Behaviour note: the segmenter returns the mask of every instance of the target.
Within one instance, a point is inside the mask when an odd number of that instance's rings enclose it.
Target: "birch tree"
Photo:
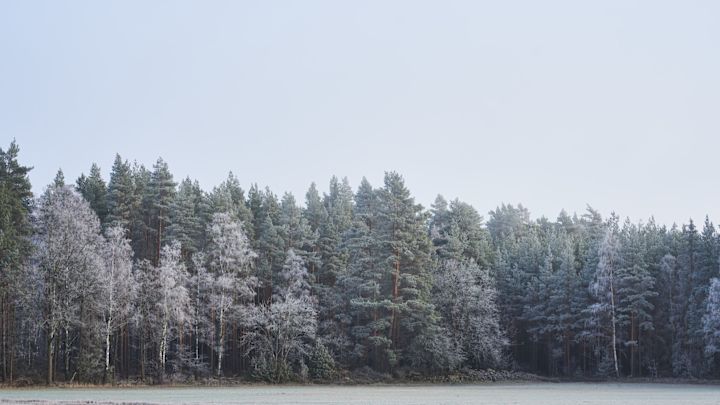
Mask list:
[[[208,228],[209,245],[208,257],[210,270],[214,273],[214,286],[211,304],[218,317],[218,327],[217,340],[215,344],[218,358],[216,374],[221,377],[225,345],[228,319],[238,315],[242,310],[242,306],[248,303],[255,295],[256,279],[250,274],[252,262],[257,256],[251,249],[250,244],[242,229],[242,224],[227,213],[218,213],[213,215],[212,221]]]
[[[310,350],[316,335],[317,323],[317,313],[315,307],[315,301],[310,295],[310,285],[308,281],[308,273],[301,258],[290,250],[279,278],[281,285],[277,287],[271,303],[257,306],[246,323],[250,329],[244,340],[248,345],[247,353],[254,356],[253,362],[256,373],[259,377],[278,382],[292,378],[291,359],[301,363]]]
[[[105,379],[110,378],[112,373],[111,366],[111,336],[126,325],[132,310],[136,294],[135,280],[132,273],[132,251],[129,240],[125,236],[126,231],[122,226],[116,225],[107,229],[106,234],[107,241],[104,247],[104,265],[100,276],[104,287],[102,305],[102,309],[104,328],[104,340],[105,352],[104,361]]]
[[[621,265],[621,260],[619,252],[620,248],[615,230],[611,227],[607,231],[599,249],[599,260],[595,276],[595,280],[591,287],[591,291],[598,301],[592,307],[594,313],[603,318],[607,318],[609,323],[610,335],[610,350],[612,357],[612,364],[615,376],[619,378],[619,371],[617,349],[617,333],[616,326],[617,322],[616,307],[617,298],[616,293],[616,273]]]
[[[65,186],[51,186],[40,199],[36,220],[37,230],[37,262],[40,270],[44,292],[44,309],[43,326],[46,333],[47,363],[47,384],[54,383],[55,360],[60,338],[64,339],[66,359],[66,375],[68,372],[72,327],[81,323],[81,317],[79,303],[84,299],[89,299],[94,292],[84,287],[97,287],[97,270],[103,267],[102,252],[103,239],[100,233],[100,225],[99,220],[86,201],[70,188]]]

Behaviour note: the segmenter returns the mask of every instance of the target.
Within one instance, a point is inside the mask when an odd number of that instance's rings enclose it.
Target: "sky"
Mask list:
[[[582,214],[588,204],[608,215],[612,211],[639,221],[653,215],[660,223],[702,221],[706,214],[720,222],[720,23],[720,2],[714,1],[322,1],[0,1],[0,147],[5,148],[14,138],[21,148],[20,161],[34,167],[30,175],[35,192],[41,192],[61,167],[70,182],[97,162],[107,180],[115,153],[150,167],[161,155],[178,180],[190,175],[208,191],[233,171],[246,188],[252,183],[270,187],[276,194],[291,191],[301,202],[311,181],[325,191],[331,175],[347,176],[354,188],[364,176],[375,186],[381,186],[384,171],[400,172],[417,201],[428,207],[438,193],[470,203],[483,214],[503,203],[524,204],[534,217],[556,218],[561,209]]]

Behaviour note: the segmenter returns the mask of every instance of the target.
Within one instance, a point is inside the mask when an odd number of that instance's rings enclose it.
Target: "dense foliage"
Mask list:
[[[402,375],[408,372],[438,374],[465,368],[508,368],[561,376],[659,376],[716,377],[720,374],[720,308],[719,241],[715,226],[708,219],[700,232],[693,223],[667,228],[653,222],[633,223],[613,215],[604,219],[591,207],[581,216],[561,212],[557,220],[533,219],[523,206],[503,205],[490,212],[487,222],[471,205],[438,197],[429,211],[415,202],[400,175],[389,171],[379,189],[363,179],[355,193],[346,180],[331,179],[328,192],[322,195],[312,183],[301,207],[290,193],[280,197],[253,184],[246,194],[233,174],[208,193],[189,178],[177,184],[162,158],[151,169],[116,158],[106,185],[96,164],[71,187],[60,173],[39,199],[33,199],[27,174],[30,169],[17,162],[19,148],[13,142],[7,151],[0,150],[0,358],[4,382],[21,376],[38,380],[103,382],[138,378],[151,381],[240,376],[276,381],[332,378],[347,371],[362,369]]]

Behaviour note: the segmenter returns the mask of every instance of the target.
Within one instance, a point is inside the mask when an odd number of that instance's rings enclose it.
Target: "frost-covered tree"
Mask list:
[[[553,253],[544,267],[547,271],[543,273],[542,285],[546,286],[547,290],[544,300],[539,304],[544,310],[541,316],[543,320],[541,328],[548,352],[548,373],[556,374],[557,364],[562,356],[562,370],[568,375],[572,370],[571,350],[576,338],[578,317],[582,311],[582,303],[577,301],[576,296],[578,290],[582,289],[576,267],[576,257],[573,248],[573,242],[564,227],[554,233],[550,243]]]
[[[716,368],[720,366],[720,278],[712,278],[708,292],[706,312],[703,318],[703,323],[705,343],[705,353],[711,366]]]
[[[616,275],[621,265],[620,247],[614,226],[607,230],[599,251],[599,260],[594,282],[591,286],[591,291],[598,301],[592,305],[592,311],[599,319],[599,325],[602,331],[607,331],[605,350],[609,348],[609,353],[603,352],[603,361],[610,362],[615,376],[619,378],[619,370],[617,350],[618,341],[617,336],[617,282]]]
[[[490,236],[483,224],[483,217],[470,205],[456,199],[448,203],[440,194],[435,201],[429,226],[429,233],[436,251],[436,255],[441,259],[450,259],[461,261],[471,259],[483,267],[489,267],[491,256]]]
[[[226,180],[214,188],[208,195],[208,201],[211,212],[218,213],[227,212],[235,219],[243,222],[243,230],[250,239],[253,239],[253,214],[247,204],[244,191],[240,185],[239,180],[231,171]]]
[[[621,336],[625,346],[629,348],[630,368],[630,376],[636,376],[641,365],[645,337],[655,330],[653,315],[654,309],[653,298],[658,295],[655,289],[655,279],[649,272],[649,267],[645,261],[644,246],[644,237],[640,228],[627,220],[624,225],[620,237],[622,264],[617,271],[617,319],[618,327],[622,329]]]
[[[257,256],[252,250],[249,242],[242,229],[241,223],[232,219],[229,213],[219,213],[213,215],[212,221],[209,225],[207,231],[209,242],[209,247],[207,255],[209,269],[213,273],[214,279],[212,293],[210,300],[211,306],[217,315],[217,339],[215,346],[218,358],[216,372],[219,377],[222,373],[222,369],[227,330],[228,319],[238,317],[247,312],[245,306],[252,300],[255,295],[256,278],[251,275],[252,262]]]
[[[253,185],[248,192],[249,205],[253,216],[253,249],[259,254],[256,263],[256,273],[261,287],[258,296],[261,301],[268,301],[272,298],[273,284],[276,277],[279,273],[285,259],[284,241],[280,227],[280,207],[276,196],[269,190],[262,191]]]
[[[381,319],[389,325],[387,336],[391,343],[387,350],[387,367],[393,367],[397,365],[404,350],[411,348],[416,338],[433,327],[434,308],[430,300],[430,293],[432,278],[430,273],[431,263],[431,243],[425,226],[428,218],[421,205],[415,203],[401,176],[394,172],[387,172],[384,179],[384,187],[378,191],[378,208],[376,237],[379,242],[378,259],[383,276],[381,280],[381,295],[378,304],[381,309]]]
[[[257,305],[246,322],[249,330],[244,339],[247,344],[247,353],[252,355],[256,376],[273,381],[284,381],[292,378],[292,364],[296,363],[300,369],[304,366],[304,359],[310,352],[316,335],[317,317],[314,298],[310,294],[310,287],[307,270],[301,257],[290,250],[287,254],[287,258],[279,277],[280,285],[276,286],[274,295],[271,303]]]
[[[363,178],[354,199],[355,201],[354,217],[351,227],[347,232],[343,244],[348,250],[348,262],[346,272],[340,276],[339,281],[346,304],[345,310],[351,322],[348,326],[350,339],[348,355],[341,359],[359,365],[366,365],[381,369],[386,350],[391,345],[386,333],[388,327],[387,323],[380,320],[381,284],[383,277],[383,270],[376,253],[380,248],[376,234],[377,230],[378,200],[376,192],[367,180]]]
[[[675,285],[673,308],[673,319],[675,326],[675,333],[673,337],[672,362],[673,374],[677,376],[690,377],[701,369],[703,358],[692,348],[691,339],[690,319],[693,315],[691,311],[691,299],[693,287],[693,276],[698,270],[700,259],[700,237],[692,220],[688,224],[683,226],[681,232],[677,235],[678,241],[678,248],[674,281]]]
[[[192,326],[193,342],[193,358],[191,363],[191,367],[195,375],[206,372],[205,356],[201,355],[201,344],[212,345],[215,336],[211,313],[212,309],[211,299],[213,298],[214,279],[211,273],[207,270],[205,253],[199,252],[192,256],[192,266],[193,272],[189,279],[189,283],[188,288],[191,306],[190,315],[190,322]]]
[[[197,181],[193,181],[188,177],[181,182],[178,188],[178,191],[171,205],[171,224],[168,229],[168,234],[171,239],[178,241],[181,245],[183,256],[187,260],[196,252],[203,249],[205,244],[205,225],[208,221],[209,212],[208,205],[204,194]]]
[[[44,291],[43,314],[42,324],[46,335],[47,381],[50,385],[54,380],[56,356],[61,340],[64,346],[66,379],[68,375],[74,336],[70,334],[77,329],[91,329],[91,317],[89,313],[98,302],[101,284],[98,270],[104,266],[102,254],[103,244],[99,220],[86,201],[73,190],[65,186],[50,186],[40,199],[36,219],[37,263]]]
[[[104,265],[100,274],[100,279],[103,287],[102,298],[101,302],[104,328],[104,367],[106,379],[111,377],[111,337],[129,322],[136,296],[136,290],[135,280],[132,273],[132,251],[129,241],[125,235],[125,229],[119,224],[106,229],[106,241],[103,252]]]
[[[168,372],[168,362],[172,340],[182,336],[184,328],[191,318],[190,311],[190,296],[187,288],[188,282],[188,276],[184,262],[181,256],[180,243],[174,242],[162,248],[160,261],[157,268],[145,260],[136,271],[139,277],[138,314],[136,321],[144,335],[141,339],[141,365],[144,371],[148,346],[152,347],[156,355],[155,359],[151,364],[154,368],[154,373],[161,381]]]
[[[445,329],[459,353],[462,360],[467,359],[470,365],[479,368],[494,367],[503,367],[505,359],[505,348],[508,342],[500,327],[496,299],[497,292],[489,272],[480,268],[474,261],[459,262],[451,259],[443,262],[434,272],[433,301],[442,317]]]
[[[687,312],[687,346],[693,366],[695,376],[702,376],[712,371],[704,368],[707,364],[704,360],[703,353],[706,347],[705,338],[706,334],[703,321],[708,303],[708,296],[712,278],[717,276],[720,265],[719,261],[720,251],[718,244],[718,237],[715,227],[707,216],[702,231],[699,236],[697,251],[697,260],[694,264],[694,269],[689,275],[689,292]]]
[[[171,339],[181,333],[181,328],[188,321],[189,298],[186,286],[187,275],[185,266],[181,259],[180,246],[176,242],[163,248],[161,252],[161,258],[157,272],[157,286],[159,294],[159,300],[156,304],[155,323],[160,329],[160,335],[158,341],[159,348],[158,353],[160,368],[163,373],[166,369],[167,355]]]
[[[150,170],[116,156],[106,190],[97,164],[76,182],[77,193],[67,187],[61,170],[42,198],[33,201],[26,168],[17,162],[18,147],[13,141],[8,150],[0,150],[0,358],[4,383],[18,377],[97,381],[102,377],[123,378],[191,374],[195,376],[252,374],[275,381],[298,377],[328,378],[337,369],[371,368],[381,372],[440,374],[465,367],[497,367],[507,358],[512,367],[543,374],[714,377],[720,369],[717,339],[719,236],[709,217],[700,233],[693,222],[667,228],[650,221],[618,226],[615,214],[607,222],[592,207],[580,215],[561,211],[556,220],[533,218],[523,205],[502,205],[489,213],[487,223],[471,205],[439,196],[429,211],[415,203],[400,174],[387,172],[382,188],[374,189],[364,178],[354,195],[346,179],[331,178],[327,194],[310,185],[303,208],[289,192],[279,197],[268,188],[249,187],[247,197],[233,173],[209,193],[187,177],[177,189],[166,163],[160,158]],[[508,338],[507,354],[503,350],[502,331]],[[248,349],[249,360],[238,357]]]

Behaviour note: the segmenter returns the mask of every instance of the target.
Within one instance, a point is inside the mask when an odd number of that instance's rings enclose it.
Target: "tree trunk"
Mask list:
[[[55,333],[52,327],[48,334],[47,341],[47,361],[48,365],[47,378],[47,384],[50,385],[52,384],[54,380],[53,376],[54,366],[53,361],[54,363],[54,345]]]
[[[218,345],[217,349],[218,353],[217,376],[220,377],[222,373],[222,364],[224,352],[225,325],[224,324],[224,296],[221,296],[221,305],[219,313],[219,330]]]
[[[105,372],[104,379],[106,383],[109,378],[110,370],[110,341],[111,325],[111,321],[109,318],[106,322],[105,339]]]
[[[65,351],[64,356],[65,360],[64,367],[64,380],[67,381],[70,369],[70,344],[69,327],[66,326],[64,330],[65,332]]]
[[[616,331],[616,317],[615,308],[614,287],[614,283],[613,274],[611,273],[610,289],[611,307],[612,333],[612,349],[614,362],[614,366],[616,377],[619,378],[619,372],[617,352]]]
[[[396,248],[395,254],[396,258],[395,267],[392,278],[392,289],[393,303],[396,304],[398,300],[399,296],[399,286],[400,264],[400,255],[398,250]],[[395,348],[397,344],[397,340],[399,335],[398,319],[397,309],[393,305],[391,327],[390,334],[390,338],[392,342],[393,348]]]
[[[632,344],[630,347],[630,373],[631,377],[635,377],[635,357],[637,342],[635,339],[635,317],[632,311],[630,315],[631,317],[631,338]]]
[[[166,352],[167,339],[168,331],[168,324],[166,320],[163,324],[162,334],[161,338],[159,354],[160,368],[161,368],[160,372],[161,376],[165,372]]]

